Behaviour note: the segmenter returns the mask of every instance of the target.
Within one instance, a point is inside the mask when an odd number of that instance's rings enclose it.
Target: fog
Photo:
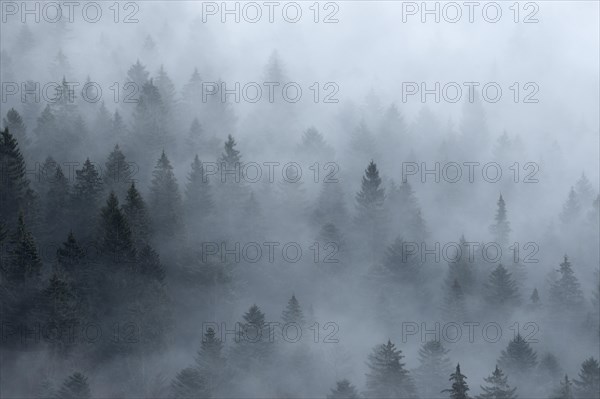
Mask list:
[[[600,34],[598,2],[406,2],[402,1],[264,2],[139,1],[127,2],[2,2],[0,32],[1,127],[0,144],[0,298],[1,302],[0,397],[10,398],[598,398],[600,394],[600,194]]]

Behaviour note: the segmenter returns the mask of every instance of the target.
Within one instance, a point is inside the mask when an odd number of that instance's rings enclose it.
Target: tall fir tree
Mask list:
[[[196,155],[192,164],[190,173],[188,175],[188,180],[185,193],[185,207],[188,215],[194,218],[199,218],[203,219],[210,215],[213,210],[214,204],[212,198],[211,188],[207,174],[202,163]]]
[[[124,215],[119,206],[118,200],[114,192],[110,192],[106,204],[101,210],[100,225],[100,246],[103,256],[108,260],[115,264],[127,264],[131,265],[135,258],[135,248],[132,240],[130,228]]]
[[[489,385],[485,386],[480,386],[483,392],[479,395],[476,396],[476,399],[517,399],[516,388],[511,388],[508,383],[508,377],[504,375],[501,369],[497,365],[494,371],[489,377],[483,379]]]
[[[437,397],[447,384],[445,382],[447,377],[452,371],[450,360],[447,356],[449,350],[445,348],[442,342],[438,340],[425,342],[418,351],[419,365],[414,374],[420,396],[427,397]]]
[[[574,380],[575,392],[577,397],[583,399],[600,397],[600,367],[598,362],[594,357],[590,357],[583,362],[578,376],[579,378]]]
[[[408,398],[416,396],[416,389],[413,381],[409,373],[405,368],[405,364],[401,362],[403,355],[389,339],[387,344],[382,344],[375,347],[369,356],[367,364],[370,371],[366,375],[367,380],[366,385],[367,388],[365,396],[379,398]]]
[[[594,190],[591,184],[586,175],[582,172],[581,176],[576,183],[575,188],[577,197],[579,200],[581,205],[585,208],[589,208],[591,205],[595,197]]]
[[[561,311],[576,311],[580,312],[584,303],[583,294],[581,290],[579,281],[575,275],[567,256],[565,254],[564,259],[559,268],[559,278],[550,286],[550,301],[555,309]]]
[[[518,333],[515,338],[509,342],[506,350],[502,350],[498,363],[499,367],[514,378],[527,376],[532,372],[537,365],[537,355],[526,340]]]
[[[511,275],[501,263],[491,272],[489,279],[485,286],[486,288],[486,299],[491,306],[498,310],[514,310],[514,308],[520,304],[520,296],[516,282],[513,280]]]
[[[292,297],[290,298],[286,307],[282,313],[282,320],[284,324],[292,323],[296,323],[302,329],[305,321],[303,312],[301,307],[294,294]]]
[[[199,370],[193,367],[188,367],[177,373],[171,384],[171,390],[174,398],[187,399],[208,398],[208,395],[206,383]]]
[[[327,399],[359,399],[360,396],[357,390],[347,379],[344,379],[336,382],[336,387],[333,389],[331,389],[331,393],[327,395]]]
[[[156,232],[168,237],[179,232],[182,223],[181,214],[181,198],[177,181],[173,172],[173,169],[164,151],[163,151],[154,169],[149,201],[150,211],[154,227]]]
[[[102,189],[102,181],[99,173],[95,166],[88,158],[84,163],[82,169],[76,171],[75,181],[71,195],[72,209],[74,215],[72,228],[76,229],[76,235],[85,241],[89,240],[93,232],[94,223],[100,205]]]
[[[49,185],[49,189],[45,194],[44,219],[44,237],[64,237],[68,232],[70,228],[69,223],[72,216],[69,212],[70,208],[71,189],[67,178],[64,174],[61,167],[57,165],[56,171]]]
[[[197,353],[196,362],[197,367],[203,377],[206,384],[206,388],[210,396],[214,396],[218,392],[223,392],[225,381],[226,361],[222,354],[223,344],[220,339],[216,336],[215,330],[209,327],[204,334],[200,349]]]
[[[469,399],[470,397],[468,394],[469,389],[468,385],[466,381],[467,377],[461,373],[460,364],[457,364],[455,372],[450,375],[450,379],[448,380],[452,382],[451,388],[443,390],[442,393],[446,392],[449,393],[450,399]]]
[[[564,375],[566,376],[561,380],[559,385],[556,389],[551,399],[575,399],[573,387],[573,383],[568,377],[568,375]]]
[[[16,140],[21,146],[26,147],[31,144],[30,140],[27,134],[27,130],[23,119],[19,113],[12,107],[7,113],[6,117],[3,120],[4,128],[9,130]]]
[[[127,192],[127,195],[123,207],[123,212],[131,229],[132,239],[137,248],[140,248],[149,242],[152,236],[152,225],[146,203],[137,189],[134,182],[132,182]]]
[[[446,286],[446,292],[444,297],[444,301],[442,306],[443,316],[446,320],[453,321],[464,320],[467,315],[465,296],[464,292],[460,283],[455,279],[451,286]]]
[[[572,186],[569,192],[568,198],[564,204],[563,209],[560,215],[560,219],[563,225],[569,226],[575,224],[578,220],[581,210],[581,205],[578,197],[576,192]]]
[[[381,185],[382,181],[379,176],[379,172],[375,163],[372,160],[365,171],[365,175],[362,177],[361,190],[356,194],[357,212],[356,223],[364,238],[367,245],[367,249],[371,259],[375,259],[375,254],[383,246],[385,234],[383,210],[385,195],[385,190]]]
[[[131,178],[134,172],[134,169],[131,164],[127,161],[125,156],[120,149],[118,143],[109,155],[105,164],[105,168],[103,177],[103,181],[106,193],[115,192],[117,198],[123,200],[131,183]]]
[[[495,242],[499,245],[504,248],[508,245],[509,235],[511,231],[510,224],[508,220],[507,215],[506,204],[501,194],[497,203],[498,208],[495,217],[495,223],[489,227],[494,237]]]

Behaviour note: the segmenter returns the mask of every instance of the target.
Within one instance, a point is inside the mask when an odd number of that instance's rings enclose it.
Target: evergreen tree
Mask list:
[[[357,210],[357,216],[356,221],[358,225],[367,239],[367,244],[370,251],[370,257],[374,258],[375,253],[382,244],[384,240],[383,217],[383,208],[385,196],[385,191],[381,184],[381,179],[379,176],[379,172],[375,163],[371,161],[368,166],[362,179],[361,190],[356,194]]]
[[[189,151],[196,152],[202,149],[202,148],[205,143],[204,134],[204,130],[198,119],[199,118],[194,118],[192,122],[188,132],[188,136],[186,139],[186,143]]]
[[[469,388],[467,382],[465,381],[467,377],[461,373],[459,364],[458,363],[456,369],[454,373],[450,374],[450,381],[452,381],[452,385],[450,389],[446,389],[441,392],[448,392],[451,399],[468,399],[470,398],[468,394]]]
[[[366,374],[367,380],[367,390],[364,396],[378,398],[404,398],[416,396],[416,389],[412,379],[401,361],[404,356],[401,353],[389,339],[387,344],[377,345],[369,356],[367,364],[370,372]]]
[[[600,394],[600,367],[598,362],[594,357],[590,357],[583,362],[579,374],[579,379],[573,381],[575,386],[575,393],[578,398],[587,399],[597,398]]]
[[[330,223],[338,227],[345,226],[347,223],[349,215],[344,198],[344,194],[340,182],[323,182],[319,195],[313,209],[312,218],[315,223],[320,226]]]
[[[538,376],[543,386],[547,386],[559,379],[562,374],[562,370],[558,362],[557,358],[553,354],[548,352],[543,355],[540,360],[537,370]]]
[[[173,149],[173,138],[168,131],[168,114],[159,90],[153,83],[152,79],[141,87],[139,99],[136,105],[133,117],[133,139],[132,148],[138,148],[138,155],[137,159],[142,159],[143,155],[149,151],[154,152],[162,148]],[[139,148],[143,142],[145,152]]]
[[[570,225],[576,222],[579,217],[580,213],[580,204],[578,196],[573,187],[571,187],[567,200],[563,206],[562,214],[561,212],[560,217],[561,220],[564,225]]]
[[[584,303],[583,296],[577,277],[575,275],[567,256],[565,254],[564,260],[560,265],[559,271],[560,276],[557,281],[554,282],[550,288],[550,301],[556,309],[564,311],[579,311]]]
[[[510,341],[506,350],[502,350],[501,355],[498,361],[498,365],[510,375],[514,376],[515,378],[527,375],[537,366],[537,355],[534,350],[530,347],[529,343],[522,338],[520,334],[518,334],[514,339]]]
[[[327,399],[359,399],[360,395],[356,389],[347,379],[342,379],[344,380],[337,381],[335,389],[331,389],[331,394],[327,395]]]
[[[54,148],[47,145],[51,143],[52,138],[56,137],[59,129],[57,120],[52,109],[48,103],[36,121],[36,126],[34,130],[36,145],[37,148]]]
[[[111,191],[105,205],[101,210],[100,227],[100,242],[102,254],[116,264],[133,262],[135,255],[135,249],[133,245],[130,229],[124,214],[119,207],[118,199],[114,193]]]
[[[102,181],[98,171],[88,158],[83,165],[82,169],[76,171],[75,181],[72,192],[72,208],[74,215],[73,226],[77,228],[78,236],[84,240],[89,239],[92,232],[94,218],[98,213],[100,198],[102,191]]]
[[[396,229],[393,233],[401,235],[414,242],[420,242],[426,239],[428,235],[427,227],[422,215],[419,204],[411,185],[407,180],[404,180],[400,186],[397,186],[392,180],[388,198],[385,200],[390,211],[390,216]]]
[[[534,288],[534,289],[530,297],[531,302],[534,306],[538,306],[540,302],[540,300],[537,288]]]
[[[151,236],[152,230],[151,223],[146,204],[136,187],[133,181],[127,192],[127,196],[123,208],[123,212],[131,229],[132,239],[136,246],[139,248],[149,241]]]
[[[452,369],[448,356],[449,350],[444,347],[441,341],[435,340],[433,341],[428,341],[420,348],[418,353],[419,361],[419,366],[415,371],[415,378],[420,395],[427,398],[437,397],[443,389],[445,385],[445,377],[451,373]]]
[[[130,67],[127,73],[127,80],[126,84],[130,82],[134,84],[138,92],[141,91],[142,87],[147,83],[149,78],[149,74],[146,69],[144,65],[140,63],[139,59]]]
[[[165,112],[171,121],[176,107],[175,99],[176,93],[175,86],[170,78],[164,69],[163,65],[161,65],[156,78],[155,82],[165,107]]]
[[[457,281],[464,292],[470,294],[474,293],[476,286],[476,277],[474,264],[475,260],[470,257],[468,244],[463,234],[460,236],[459,243],[459,249],[457,249],[457,253],[453,254],[448,263],[448,275],[445,281],[447,288],[450,292],[453,290],[454,281]]]
[[[69,230],[69,220],[71,215],[69,215],[70,203],[70,187],[67,177],[64,175],[61,167],[57,166],[55,174],[50,183],[50,187],[46,193],[45,198],[44,220],[45,236],[49,237],[62,236],[66,235]]]
[[[407,249],[405,241],[400,237],[395,240],[393,244],[387,247],[383,262],[384,267],[391,272],[393,277],[401,284],[409,286],[419,282],[421,282],[422,272],[422,262],[421,262],[418,254],[410,253]]]
[[[456,278],[450,287],[448,287],[446,292],[442,309],[444,313],[444,317],[448,320],[455,321],[464,320],[466,316],[466,311],[465,296],[462,288],[460,284]]]
[[[300,144],[298,146],[298,152],[304,156],[314,160],[324,161],[330,159],[333,155],[333,150],[326,142],[323,135],[314,127],[310,127],[303,133]]]
[[[3,119],[4,128],[9,130],[14,137],[17,142],[22,146],[26,147],[31,143],[27,135],[27,130],[22,118],[18,112],[12,107],[7,113],[6,118]]]
[[[204,335],[201,345],[201,347],[197,354],[196,361],[197,367],[205,381],[207,390],[211,396],[214,395],[215,391],[222,389],[226,361],[222,354],[223,345],[220,339],[216,335],[214,329],[208,328]]]
[[[87,379],[85,375],[79,372],[75,372],[75,373],[69,376],[63,383],[57,392],[56,399],[91,399],[92,395]]]
[[[183,399],[190,399],[205,398],[209,397],[206,384],[199,370],[193,367],[189,367],[178,372],[171,384],[172,393],[174,398]]]
[[[594,199],[594,190],[591,184],[585,174],[586,173],[582,173],[581,177],[579,179],[576,183],[575,189],[577,198],[579,199],[581,204],[586,207],[589,207],[592,203]]]
[[[221,156],[219,160],[221,164],[225,165],[221,167],[225,167],[229,170],[237,166],[239,169],[241,161],[240,151],[235,149],[235,147],[237,144],[231,135],[228,135],[228,139],[225,144],[224,148],[225,152],[221,154]]]
[[[286,309],[282,313],[282,319],[284,324],[292,323],[296,323],[301,329],[304,325],[305,320],[304,317],[303,312],[294,294],[292,296],[288,302]]]
[[[553,394],[552,399],[574,399],[575,397],[573,393],[573,383],[569,379],[566,374],[564,378],[560,383],[559,387],[555,391],[554,396]]]
[[[164,236],[171,236],[180,230],[181,222],[181,199],[177,182],[173,172],[173,169],[164,151],[163,151],[154,169],[149,203],[153,222],[156,232],[160,231]]]
[[[490,273],[489,282],[486,284],[487,300],[493,307],[509,310],[513,309],[520,304],[520,297],[516,283],[512,278],[510,273],[500,264]]]
[[[240,370],[248,372],[254,370],[254,366],[259,367],[265,359],[269,357],[272,351],[270,344],[272,342],[271,329],[269,325],[265,322],[265,315],[257,305],[253,305],[243,316],[243,320],[240,324],[240,331],[236,339],[237,343],[234,362]]]
[[[490,385],[486,386],[481,386],[483,393],[475,397],[478,399],[516,399],[518,395],[515,395],[516,388],[510,388],[508,381],[508,377],[505,376],[501,369],[500,370],[497,365],[492,375],[491,375],[483,380]]]
[[[105,173],[103,177],[106,193],[114,192],[118,198],[124,198],[130,185],[133,171],[131,165],[126,160],[125,156],[121,151],[118,144],[117,144],[109,155],[106,163],[105,164]]]
[[[0,220],[10,229],[16,225],[16,218],[20,211],[25,215],[25,219],[30,226],[35,227],[36,221],[36,195],[30,187],[30,182],[26,174],[26,167],[24,159],[20,151],[18,142],[6,127],[0,136]]]
[[[188,176],[188,181],[186,188],[185,205],[189,215],[193,215],[193,218],[204,218],[212,212],[214,204],[212,198],[211,187],[209,183],[208,177],[205,171],[202,163],[196,155],[192,164],[191,165],[191,171]]]
[[[507,214],[505,202],[501,194],[497,203],[498,209],[495,218],[495,223],[489,227],[494,237],[495,242],[504,248],[508,243],[509,238],[509,234],[511,230],[510,225],[507,218]]]
[[[163,282],[165,278],[166,273],[162,264],[161,264],[159,256],[150,245],[146,244],[139,250],[137,261],[137,265],[138,271],[141,275],[146,276],[156,281]]]

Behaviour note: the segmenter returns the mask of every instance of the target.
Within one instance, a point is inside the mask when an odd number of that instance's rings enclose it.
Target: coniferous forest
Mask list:
[[[2,2],[0,176],[0,398],[317,398],[600,399],[600,259],[598,2],[503,2],[502,19],[497,25],[475,8],[473,20],[454,20],[447,3],[427,2],[438,22],[415,2],[367,2],[263,3],[143,1],[87,4]]]

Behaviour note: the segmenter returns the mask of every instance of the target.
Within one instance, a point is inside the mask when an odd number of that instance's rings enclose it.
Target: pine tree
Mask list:
[[[578,280],[574,273],[567,256],[565,254],[564,260],[560,265],[558,272],[561,274],[557,281],[554,282],[550,288],[550,300],[556,309],[564,311],[579,311],[584,303],[583,296]]]
[[[146,276],[157,281],[162,282],[164,281],[166,274],[165,270],[162,264],[161,264],[159,256],[154,249],[147,244],[145,244],[139,251],[137,261],[137,265],[138,271],[141,275]]]
[[[510,224],[507,219],[507,214],[505,202],[501,194],[497,203],[498,209],[495,218],[495,223],[490,226],[490,230],[494,236],[495,242],[504,248],[508,243],[509,236],[511,229]]]
[[[349,215],[344,198],[344,194],[340,182],[324,182],[321,189],[318,197],[313,209],[312,216],[313,221],[319,226],[329,223],[331,223],[341,228],[341,227],[346,225],[349,217]]]
[[[206,383],[198,369],[192,367],[188,367],[178,372],[171,384],[172,393],[174,398],[186,399],[209,398]]]
[[[592,203],[594,199],[594,190],[591,184],[585,174],[586,173],[582,173],[581,177],[579,179],[576,183],[575,189],[577,197],[580,201],[581,204],[585,207],[589,207]]]
[[[298,146],[298,152],[304,156],[314,160],[319,160],[324,161],[330,159],[333,155],[333,150],[326,142],[323,135],[314,127],[310,127],[302,134],[301,142]]]
[[[575,399],[573,392],[573,383],[569,379],[566,374],[564,378],[560,383],[559,387],[555,391],[554,396],[553,394],[552,399]]]
[[[205,143],[204,130],[198,119],[199,118],[194,118],[190,126],[186,140],[187,148],[188,146],[188,151],[195,152],[201,150]]]
[[[481,386],[483,393],[475,397],[478,399],[516,399],[518,395],[515,395],[516,388],[510,388],[507,377],[497,365],[493,373],[493,374],[483,380],[490,385],[486,386]]]
[[[356,389],[347,379],[344,379],[336,382],[336,388],[331,390],[331,394],[327,395],[327,399],[359,399],[360,395]]]
[[[395,240],[393,244],[387,247],[383,262],[384,267],[389,270],[398,282],[405,285],[412,285],[420,281],[422,273],[422,263],[420,260],[419,255],[410,253],[407,250],[405,241],[400,237]]]
[[[531,302],[534,306],[538,306],[540,302],[539,294],[537,288],[534,288],[534,289],[530,297]]]
[[[212,212],[214,205],[212,198],[211,187],[209,183],[208,177],[205,171],[202,163],[196,155],[192,164],[191,165],[191,171],[188,176],[188,182],[186,186],[185,206],[189,215],[193,215],[193,218],[201,218],[203,219]]]
[[[401,353],[389,339],[387,344],[377,345],[369,356],[367,364],[370,372],[366,374],[367,380],[367,390],[365,394],[367,397],[386,398],[404,398],[416,396],[416,389],[411,377],[401,361],[404,356]]]
[[[85,240],[89,239],[92,232],[93,221],[98,212],[102,190],[102,181],[98,171],[88,158],[83,165],[82,169],[76,171],[75,181],[72,192],[72,209],[74,213],[73,227],[77,228],[78,235],[81,239]]]
[[[165,111],[170,120],[172,119],[176,104],[175,101],[176,91],[173,82],[164,69],[163,65],[161,65],[156,78],[155,82],[165,107]]]
[[[149,242],[152,234],[152,226],[146,204],[136,187],[133,181],[127,192],[127,196],[123,208],[123,212],[126,218],[132,234],[132,240],[138,248]]]
[[[249,372],[253,371],[255,367],[261,367],[262,363],[272,354],[272,346],[270,345],[273,340],[271,328],[265,321],[265,315],[255,303],[243,316],[243,320],[240,324],[240,330],[236,339],[237,344],[235,350],[233,363],[242,371]]]
[[[16,225],[16,218],[19,212],[23,212],[26,220],[30,226],[35,227],[36,221],[36,195],[30,187],[30,182],[27,177],[25,161],[20,151],[18,142],[6,127],[0,136],[0,220],[10,229]]]
[[[75,373],[69,376],[63,383],[57,392],[56,399],[91,399],[92,395],[87,379],[85,375],[79,372],[75,372]]]
[[[379,172],[375,163],[371,161],[368,166],[362,179],[361,190],[356,194],[357,210],[357,214],[356,223],[360,228],[366,238],[371,260],[383,244],[385,233],[383,215],[383,208],[385,196],[385,191],[381,184],[381,179],[379,176]]]
[[[447,320],[456,321],[464,320],[466,316],[466,309],[465,296],[462,287],[456,278],[450,287],[448,287],[446,292],[442,309],[444,313],[443,315]]]
[[[574,381],[576,395],[578,398],[587,399],[597,398],[600,394],[600,367],[598,362],[594,357],[590,357],[583,362],[579,374],[579,379]]]
[[[284,324],[292,323],[296,323],[301,329],[304,325],[305,320],[302,309],[294,294],[287,303],[286,309],[282,313],[282,319]]]
[[[124,215],[119,206],[118,200],[114,192],[111,191],[105,205],[101,210],[100,227],[100,244],[102,253],[107,259],[111,260],[114,264],[129,263],[133,262],[135,255],[135,249],[133,245],[130,228]]]
[[[147,83],[149,78],[149,74],[146,69],[144,65],[140,63],[139,59],[130,67],[127,73],[127,77],[128,81],[125,83],[134,83],[137,90],[139,92],[143,86],[143,85]]]
[[[177,182],[173,172],[173,169],[164,151],[163,151],[154,169],[149,203],[153,222],[156,232],[160,231],[164,236],[171,236],[180,230],[181,222],[181,199]]]
[[[26,147],[31,143],[27,135],[27,130],[22,118],[18,112],[12,107],[7,113],[6,118],[3,118],[4,128],[9,130],[16,140],[22,146]]]
[[[487,299],[490,305],[507,310],[511,310],[520,304],[520,297],[516,283],[512,278],[510,273],[500,263],[492,272],[486,285]]]
[[[50,183],[50,187],[45,194],[44,226],[46,230],[44,234],[48,237],[53,236],[65,236],[69,230],[69,220],[71,215],[69,215],[70,202],[70,187],[67,177],[64,175],[61,167],[57,165],[55,174]]]
[[[142,86],[139,98],[134,111],[133,134],[133,141],[132,148],[137,148],[143,142],[145,151],[137,150],[139,156],[135,159],[143,159],[142,157],[146,151],[154,152],[162,148],[173,149],[173,138],[168,130],[168,114],[159,90],[153,83],[151,79]]]
[[[198,369],[206,382],[206,388],[211,396],[222,387],[226,362],[222,354],[223,345],[221,341],[216,335],[215,330],[209,327],[205,333],[202,341],[200,350],[197,352],[196,363]]]
[[[529,374],[537,365],[537,355],[534,350],[530,347],[529,343],[522,338],[520,334],[518,334],[514,339],[510,341],[506,350],[502,350],[501,355],[498,361],[498,365],[510,375],[519,378]]]
[[[65,356],[74,344],[68,334],[69,330],[75,327],[79,321],[79,302],[74,289],[65,276],[55,271],[50,278],[48,285],[41,293],[41,303],[45,326],[55,329],[60,333],[57,339],[50,340],[49,344],[61,355]]]
[[[580,213],[580,204],[578,196],[573,187],[571,187],[567,200],[563,206],[563,209],[560,215],[560,219],[564,225],[570,225],[574,223],[578,220]]]
[[[437,397],[444,388],[446,376],[450,374],[452,369],[448,356],[449,350],[444,347],[441,341],[434,340],[426,342],[418,351],[419,362],[419,366],[415,371],[415,378],[420,395],[424,397]]]
[[[240,155],[240,151],[235,149],[235,147],[237,144],[231,135],[228,135],[228,139],[225,144],[224,148],[225,152],[221,154],[221,156],[219,160],[221,164],[225,164],[224,166],[229,170],[236,167],[240,167],[241,158]]]
[[[445,281],[448,290],[451,291],[455,280],[457,281],[464,292],[470,294],[474,293],[476,286],[476,279],[474,263],[474,259],[470,258],[468,243],[462,234],[459,240],[459,251],[451,257],[448,263],[448,275]]]
[[[118,144],[117,144],[109,155],[106,163],[105,164],[105,172],[103,178],[105,188],[105,192],[110,193],[112,190],[117,196],[117,198],[124,198],[131,183],[131,178],[133,171],[130,163],[126,161],[125,155],[121,151]]]
[[[461,373],[459,364],[458,363],[456,369],[454,373],[450,374],[450,381],[452,381],[452,388],[443,390],[442,393],[447,392],[450,394],[450,399],[468,399],[470,398],[468,394],[469,388],[467,382],[465,381],[467,377]]]

